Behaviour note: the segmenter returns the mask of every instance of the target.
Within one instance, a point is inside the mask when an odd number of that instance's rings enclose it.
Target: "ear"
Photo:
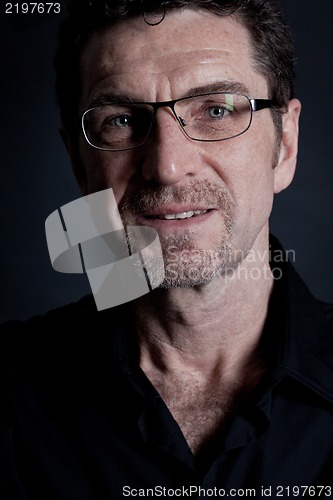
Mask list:
[[[274,193],[278,193],[287,188],[293,180],[295,172],[297,159],[298,149],[299,125],[299,120],[301,109],[301,102],[297,99],[292,99],[289,103],[287,112],[282,117],[283,122],[282,125],[283,129],[278,161],[275,168],[274,189]]]
[[[68,133],[66,129],[61,124],[59,127],[59,133],[63,141],[71,162],[72,167],[74,175],[76,179],[80,189],[83,195],[88,194],[87,189],[87,182],[85,170],[79,155],[78,146],[77,141],[74,142],[72,135]]]

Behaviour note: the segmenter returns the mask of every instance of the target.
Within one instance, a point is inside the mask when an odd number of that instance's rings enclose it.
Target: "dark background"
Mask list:
[[[0,23],[0,94],[1,98],[0,113],[1,118],[0,141],[0,214],[1,240],[0,261],[1,299],[0,322],[14,318],[23,319],[77,299],[91,290],[84,275],[63,274],[55,272],[51,267],[45,238],[44,223],[48,215],[62,205],[80,196],[65,150],[57,131],[59,120],[54,91],[53,55],[56,45],[57,24],[62,15],[29,17],[5,14],[5,2],[1,0]],[[313,293],[324,302],[333,302],[333,226],[332,221],[333,195],[333,76],[332,61],[333,33],[331,22],[333,15],[333,0],[283,0],[286,16],[293,29],[298,60],[297,67],[296,93],[303,105],[301,120],[300,147],[297,172],[292,186],[276,197],[271,222],[271,230],[288,250],[294,250],[296,257],[294,264]],[[61,9],[65,15],[66,5],[62,0]]]

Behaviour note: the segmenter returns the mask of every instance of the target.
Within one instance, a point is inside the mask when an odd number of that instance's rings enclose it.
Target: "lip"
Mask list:
[[[158,211],[151,212],[148,214],[142,215],[137,217],[137,223],[140,225],[144,225],[152,227],[156,229],[184,229],[189,228],[207,221],[207,220],[211,218],[216,211],[215,209],[199,208],[193,208],[193,207],[185,209],[182,207],[181,209],[177,208],[176,211],[163,209],[163,212],[160,208]],[[195,216],[183,219],[167,219],[153,218],[156,216],[182,213],[183,212],[193,211],[196,210],[201,210],[199,211],[207,210],[207,212],[202,214],[196,215]]]
[[[165,205],[161,207],[156,207],[156,208],[148,212],[141,215],[140,217],[150,219],[153,217],[163,216],[167,215],[178,214],[191,211],[205,211],[205,210],[209,211],[215,209],[212,207],[207,207],[195,205],[181,205],[183,206],[177,205]]]

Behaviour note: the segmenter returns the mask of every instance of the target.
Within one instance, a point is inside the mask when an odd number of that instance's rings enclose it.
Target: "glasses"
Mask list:
[[[251,125],[253,113],[260,110],[273,107],[273,101],[269,99],[250,99],[246,96],[235,93],[224,93],[203,94],[162,102],[144,102],[112,103],[91,108],[85,111],[82,116],[82,128],[85,138],[90,145],[98,149],[108,151],[125,151],[141,146],[146,143],[152,130],[157,110],[163,107],[167,107],[171,109],[180,127],[187,137],[195,141],[210,142],[222,141],[236,137],[246,132]]]

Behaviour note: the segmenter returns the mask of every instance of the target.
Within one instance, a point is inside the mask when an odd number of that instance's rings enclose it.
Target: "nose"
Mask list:
[[[184,134],[176,118],[171,109],[165,107],[157,110],[153,129],[145,147],[144,157],[142,169],[142,175],[145,180],[154,180],[160,184],[169,185],[178,183],[186,177],[193,177],[197,172],[199,168],[199,164],[198,145]]]

